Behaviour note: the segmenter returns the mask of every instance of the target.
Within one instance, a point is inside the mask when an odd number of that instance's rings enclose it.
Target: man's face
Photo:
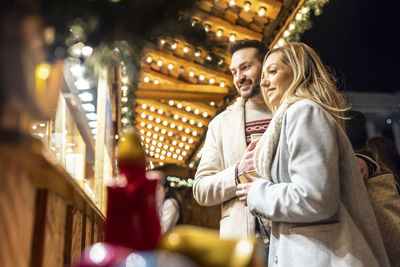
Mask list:
[[[249,99],[254,97],[260,94],[260,80],[261,74],[262,64],[256,56],[257,48],[244,48],[237,51],[232,55],[231,66],[231,70],[233,77],[234,84],[240,95],[245,99]]]

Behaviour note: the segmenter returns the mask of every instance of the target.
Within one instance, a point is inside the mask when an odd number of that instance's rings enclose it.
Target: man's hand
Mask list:
[[[246,150],[246,151],[242,157],[240,162],[238,166],[238,174],[241,175],[242,173],[255,170],[254,161],[254,149],[259,139],[256,139],[251,142]]]
[[[247,179],[250,182],[248,183],[242,183],[237,185],[236,194],[236,195],[239,199],[239,200],[244,202],[245,206],[247,206],[247,197],[248,191],[253,181],[254,181],[258,178],[252,176],[246,172],[243,173],[243,174]]]

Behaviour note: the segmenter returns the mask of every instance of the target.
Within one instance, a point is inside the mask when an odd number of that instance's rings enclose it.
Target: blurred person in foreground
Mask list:
[[[272,220],[269,261],[268,266],[385,266],[389,266],[388,260],[372,207],[365,186],[359,186],[364,183],[352,147],[343,128],[343,115],[346,110],[344,98],[337,90],[334,77],[329,73],[314,50],[302,43],[289,43],[282,47],[271,50],[264,61],[261,85],[265,100],[275,115],[269,127],[252,151],[248,149],[247,153],[253,152],[256,171],[261,178],[257,179],[245,172],[244,174],[251,183],[238,185],[236,194],[248,207],[253,215]]]

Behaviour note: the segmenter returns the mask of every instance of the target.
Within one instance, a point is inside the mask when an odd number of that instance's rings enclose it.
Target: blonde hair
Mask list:
[[[293,81],[283,95],[280,104],[284,103],[291,104],[304,99],[309,99],[319,104],[333,116],[340,126],[344,127],[344,112],[349,109],[346,105],[343,95],[338,92],[336,85],[336,78],[326,68],[318,55],[312,48],[305,44],[300,42],[292,42],[280,47],[269,51],[265,57],[264,64],[270,54],[279,52],[282,54],[281,59],[283,63],[290,67],[293,73]],[[277,108],[270,105],[265,91],[262,91],[265,101],[273,113]],[[261,81],[264,77],[264,72],[263,70]]]

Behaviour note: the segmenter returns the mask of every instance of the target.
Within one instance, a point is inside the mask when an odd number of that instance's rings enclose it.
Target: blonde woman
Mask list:
[[[389,266],[388,260],[375,218],[352,147],[343,129],[343,112],[346,111],[344,99],[335,86],[335,80],[329,73],[314,50],[302,43],[291,43],[270,51],[266,56],[263,66],[261,85],[265,100],[275,114],[270,125],[253,150],[246,153],[254,154],[254,167],[261,178],[257,179],[247,173],[243,173],[251,183],[238,185],[236,193],[240,200],[245,202],[253,215],[272,221],[271,230],[269,260],[268,266],[322,266],[374,266],[378,267]]]

